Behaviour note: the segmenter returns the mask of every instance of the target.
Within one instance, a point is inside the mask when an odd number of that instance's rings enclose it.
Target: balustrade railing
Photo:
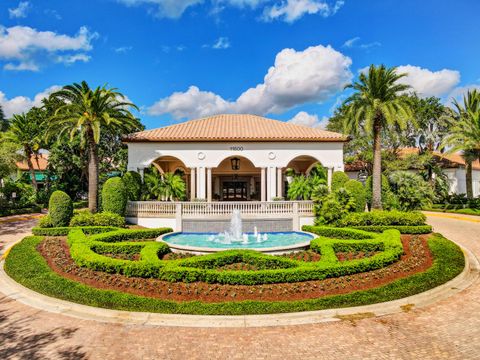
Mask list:
[[[173,202],[151,201],[127,202],[127,216],[132,217],[175,217],[180,215],[185,218],[192,217],[197,218],[229,215],[237,208],[243,215],[288,216],[313,216],[313,202],[309,201],[281,201],[259,202],[252,201],[244,202]]]

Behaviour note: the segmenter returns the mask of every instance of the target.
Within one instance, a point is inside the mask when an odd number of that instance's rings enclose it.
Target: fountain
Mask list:
[[[240,210],[236,209],[232,212],[229,228],[225,231],[220,233],[213,233],[209,232],[203,233],[192,232],[167,234],[161,236],[159,239],[168,243],[172,251],[193,251],[201,253],[230,249],[254,249],[260,251],[290,251],[298,248],[302,249],[308,246],[313,236],[306,233],[292,231],[263,233],[259,232],[256,225],[251,233],[243,232],[241,214]]]

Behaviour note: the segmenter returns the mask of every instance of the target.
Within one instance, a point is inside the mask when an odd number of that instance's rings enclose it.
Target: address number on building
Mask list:
[[[243,151],[244,149],[244,147],[242,146],[231,146],[230,149],[232,151]]]

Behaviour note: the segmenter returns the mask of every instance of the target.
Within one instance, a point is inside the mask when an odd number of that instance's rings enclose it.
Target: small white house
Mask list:
[[[328,169],[328,178],[330,183],[333,171],[344,171],[343,146],[347,138],[341,134],[246,114],[224,114],[185,122],[161,128],[134,133],[123,139],[128,146],[128,169],[142,173],[146,167],[155,166],[160,173],[181,171],[187,184],[187,192],[190,202],[175,203],[147,202],[129,203],[128,212],[134,222],[159,226],[161,219],[175,219],[163,222],[173,224],[175,229],[184,229],[188,218],[199,220],[224,218],[235,208],[239,208],[246,218],[267,219],[289,219],[290,226],[272,226],[273,230],[283,228],[297,229],[305,222],[299,221],[299,212],[312,217],[312,203],[306,202],[272,201],[285,196],[286,169],[292,168],[298,173],[307,173],[318,163]],[[140,220],[145,216],[151,217],[150,221]],[[205,203],[198,203],[199,198]]]

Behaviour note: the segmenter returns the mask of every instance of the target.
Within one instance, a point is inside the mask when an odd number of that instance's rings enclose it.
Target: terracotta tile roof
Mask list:
[[[465,166],[465,161],[460,153],[446,154],[442,154],[438,152],[434,152],[434,156],[435,155],[442,159],[454,164],[458,166],[452,166],[452,167]],[[480,170],[480,161],[478,160],[477,160],[472,163],[472,168],[476,170]]]
[[[37,156],[33,155],[31,158],[34,170],[43,171],[47,169],[48,163],[48,155],[46,154],[40,154]],[[25,171],[29,170],[28,167],[26,159],[21,161],[17,162],[16,165],[20,170]]]
[[[134,133],[129,135],[124,138],[124,142],[190,142],[199,141],[204,142],[227,141],[269,141],[273,142],[282,141],[300,141],[304,142],[308,141],[319,142],[330,141],[335,142],[343,142],[349,139],[344,135],[319,129],[266,118],[260,116],[245,114],[222,114],[185,122],[161,128]]]

